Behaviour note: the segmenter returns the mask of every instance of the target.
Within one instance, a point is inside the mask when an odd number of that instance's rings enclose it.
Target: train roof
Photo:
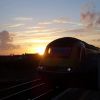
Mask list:
[[[61,46],[65,46],[68,45],[66,46],[70,45],[68,46],[73,45],[77,43],[80,43],[81,45],[82,41],[81,40],[71,37],[62,37],[64,38],[59,38],[55,40],[48,44],[49,47]]]
[[[59,38],[49,43],[47,47],[57,47],[68,46],[69,45],[70,46],[76,44],[82,45],[83,46],[84,44],[85,48],[95,50],[100,50],[100,48],[96,47],[85,42],[79,39],[72,37],[62,37],[64,38]]]

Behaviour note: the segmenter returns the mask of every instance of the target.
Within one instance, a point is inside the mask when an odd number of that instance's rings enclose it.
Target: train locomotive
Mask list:
[[[81,64],[85,62],[87,55],[93,53],[91,54],[96,54],[97,52],[97,50],[92,48],[92,49],[88,47],[92,46],[78,39],[70,37],[63,37],[65,38],[60,38],[53,41],[47,45],[43,58],[40,63],[38,69],[40,69],[42,71],[48,71],[48,72],[52,71],[60,73],[61,72],[70,72],[77,71],[81,68],[78,68],[82,65]]]
[[[74,78],[78,79],[74,76],[77,75],[75,76],[80,76],[81,74],[79,73],[86,73],[93,72],[97,71],[96,66],[96,60],[98,53],[100,49],[94,46],[87,43],[76,38],[70,37],[62,37],[64,38],[59,38],[55,40],[48,44],[45,50],[44,56],[43,57],[37,69],[40,74],[50,78],[56,80],[57,78],[61,80],[67,76],[67,78],[73,78],[74,80]],[[88,76],[84,74],[86,77]],[[93,75],[93,74],[94,73],[90,74]]]

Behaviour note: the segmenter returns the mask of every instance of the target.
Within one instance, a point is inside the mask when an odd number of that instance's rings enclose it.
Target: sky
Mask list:
[[[48,43],[58,38],[65,37],[73,37],[78,38],[89,43],[98,47],[100,47],[100,0],[0,0],[0,49],[0,55],[18,54],[31,53],[36,53],[44,50]]]

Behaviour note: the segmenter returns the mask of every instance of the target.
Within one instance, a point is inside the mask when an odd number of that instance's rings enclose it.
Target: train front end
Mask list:
[[[82,47],[78,44],[80,43],[75,40],[74,39],[74,42],[72,38],[60,38],[62,39],[58,39],[50,43],[47,47],[45,51],[45,52],[44,56],[39,65],[38,68],[39,71],[45,73],[63,74],[67,74],[71,73],[78,72],[80,68],[81,58]]]

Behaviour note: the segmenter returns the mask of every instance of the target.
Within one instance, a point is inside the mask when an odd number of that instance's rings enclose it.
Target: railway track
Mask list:
[[[35,100],[39,99],[44,100],[42,99],[50,100],[50,99],[55,93],[55,96],[58,92],[56,88],[52,88],[54,87],[52,85],[48,83],[48,81],[38,78],[36,79],[35,79],[31,81],[26,82],[19,84],[6,88],[0,90],[0,100]]]
[[[91,94],[93,91],[85,89],[77,88],[66,88],[64,89],[63,87],[63,89],[59,87],[54,87],[50,84],[48,84],[48,82],[42,79],[39,78],[35,79],[31,81],[26,82],[19,84],[0,90],[0,100],[67,100],[65,99],[70,100],[89,100],[85,98],[87,98],[87,95]],[[100,98],[98,99],[99,100]]]
[[[30,81],[15,85],[4,89],[0,90],[0,100],[12,100],[10,99],[18,100],[19,99],[26,100],[31,97],[34,97],[35,98],[39,95],[44,93],[48,91],[48,92],[52,90],[50,88],[49,90],[49,85],[47,83],[40,79],[37,79]]]

